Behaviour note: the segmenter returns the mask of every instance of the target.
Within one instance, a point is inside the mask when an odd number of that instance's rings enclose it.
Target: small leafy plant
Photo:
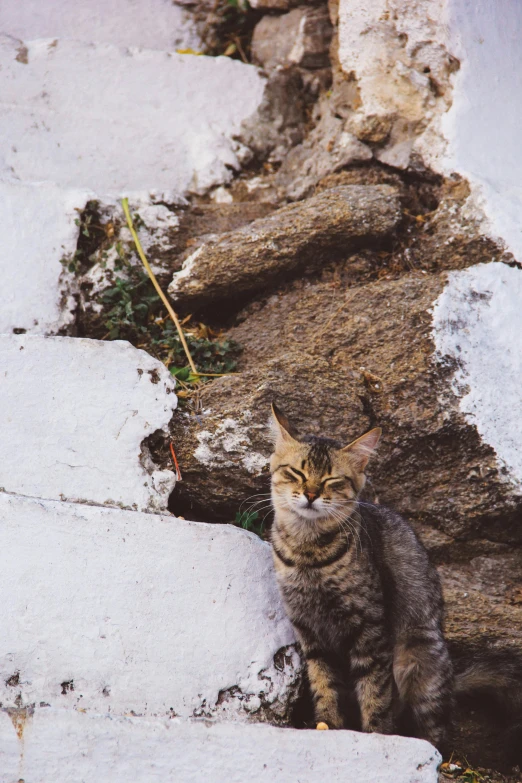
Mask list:
[[[185,337],[194,361],[200,375],[195,375],[187,365],[187,359],[178,333],[172,321],[166,316],[163,305],[146,272],[142,269],[129,263],[120,247],[116,268],[124,269],[125,275],[115,277],[113,285],[100,293],[97,299],[103,308],[104,315],[103,326],[106,331],[103,337],[111,340],[124,339],[149,352],[165,364],[180,384],[178,395],[181,399],[188,396],[192,387],[209,376],[229,373],[235,370],[241,347],[232,340],[220,339],[220,335],[204,324],[189,324],[185,318]]]
[[[259,513],[255,511],[247,511],[243,512],[237,512],[235,518],[235,524],[242,528],[259,536],[259,537],[263,538],[265,523],[264,525],[264,520],[259,520]]]

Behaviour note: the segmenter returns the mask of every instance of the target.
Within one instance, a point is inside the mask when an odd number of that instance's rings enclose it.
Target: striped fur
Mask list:
[[[367,732],[398,733],[402,730],[428,740],[440,748],[444,743],[450,720],[453,684],[452,666],[442,631],[443,603],[438,576],[409,524],[398,515],[384,507],[363,503],[357,499],[365,483],[364,470],[381,434],[374,429],[347,447],[326,438],[310,437],[296,440],[285,417],[274,407],[273,425],[276,447],[271,459],[272,499],[275,512],[272,540],[275,567],[281,594],[305,656],[317,722],[325,722],[331,728],[357,728]]]

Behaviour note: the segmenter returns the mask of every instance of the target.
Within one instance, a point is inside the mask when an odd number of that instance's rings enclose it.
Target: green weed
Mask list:
[[[192,356],[200,376],[191,373],[182,344],[174,324],[165,314],[163,305],[146,272],[140,268],[127,263],[122,248],[117,248],[121,268],[125,267],[126,277],[117,276],[112,286],[100,293],[97,299],[103,308],[104,316],[105,339],[124,339],[149,352],[165,364],[181,385],[179,396],[183,399],[183,391],[199,382],[202,376],[229,373],[236,369],[240,346],[232,340],[220,339],[219,334],[202,324],[186,325],[185,336]]]
[[[259,537],[263,538],[265,525],[263,520],[259,520],[259,513],[254,511],[246,511],[244,512],[237,512],[235,518],[235,524],[242,528],[259,536]]]

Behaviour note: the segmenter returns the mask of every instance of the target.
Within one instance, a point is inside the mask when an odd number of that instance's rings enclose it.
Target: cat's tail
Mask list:
[[[522,654],[517,651],[500,651],[490,650],[480,654],[467,669],[455,676],[455,692],[457,696],[468,695],[473,695],[489,697],[502,706],[512,712],[522,711]]]
[[[512,761],[519,764],[522,759],[522,653],[518,651],[501,651],[489,650],[477,656],[470,666],[455,677],[455,694],[457,698],[467,696],[484,698],[499,708],[499,713],[505,723],[505,731],[506,750]]]

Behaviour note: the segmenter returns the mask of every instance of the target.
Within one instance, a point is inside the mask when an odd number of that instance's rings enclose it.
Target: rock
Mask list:
[[[301,7],[279,16],[265,15],[254,29],[252,40],[252,57],[254,62],[268,69],[280,66],[296,65],[305,68],[321,68],[329,66],[329,49],[332,36],[332,29],[327,6],[316,8]]]
[[[469,181],[473,198],[471,206],[476,217],[484,218],[483,233],[496,239],[500,237],[518,260],[522,260],[522,234],[520,230],[522,162],[519,153],[518,134],[522,112],[520,106],[504,115],[505,108],[519,89],[518,75],[522,67],[522,57],[516,38],[505,39],[505,29],[516,30],[522,26],[522,6],[511,3],[504,14],[497,8],[475,4],[471,9],[465,0],[446,2],[391,0],[384,6],[382,0],[370,0],[363,4],[355,0],[340,0],[338,5],[339,25],[339,57],[344,73],[354,81],[358,98],[347,121],[347,129],[364,141],[357,129],[375,120],[389,131],[374,149],[376,157],[389,165],[403,167],[414,165],[420,154],[425,165],[444,175],[457,171]],[[491,95],[491,100],[482,101],[483,94]]]
[[[3,3],[0,24],[1,31],[17,38],[27,40],[40,39],[71,38],[88,42],[106,43],[115,45],[173,51],[177,48],[198,48],[199,44],[196,34],[179,7],[163,0],[135,0],[131,5],[125,0],[113,0],[109,6],[102,0],[90,0],[88,7],[82,0],[56,0],[47,10],[36,0],[28,0],[22,5],[16,2]]]
[[[242,143],[252,150],[256,158],[261,161],[267,158],[272,162],[279,162],[284,159],[289,149],[303,140],[308,120],[303,73],[294,68],[275,69],[269,74],[260,106],[252,116],[243,121],[239,138]]]
[[[244,346],[239,375],[216,380],[204,393],[205,416],[198,418],[182,417],[173,422],[173,436],[185,481],[176,488],[180,513],[228,520],[250,495],[268,490],[267,459],[271,449],[266,424],[270,402],[275,400],[303,432],[323,433],[347,442],[378,423],[385,433],[371,475],[380,501],[393,507],[411,519],[439,529],[451,538],[480,538],[509,542],[520,541],[520,514],[522,510],[521,484],[505,471],[506,452],[496,451],[495,440],[482,438],[474,419],[462,413],[462,401],[453,386],[454,363],[442,362],[434,341],[432,309],[445,288],[447,274],[414,272],[393,280],[382,279],[358,286],[349,272],[363,261],[354,256],[324,281],[298,281],[242,315],[243,322],[227,334]],[[482,320],[488,320],[490,345],[506,331],[495,308],[484,308],[484,298],[473,299],[474,278],[470,278],[468,300],[462,314],[461,331],[469,322],[469,309],[478,306]],[[505,275],[520,276],[521,271],[499,264],[491,265],[491,275],[497,274],[503,297],[511,295],[516,308],[518,288]],[[474,348],[485,378],[494,377],[495,350]],[[504,365],[506,377],[514,378],[518,372],[516,354],[505,352]],[[473,374],[465,380],[480,389],[478,378]],[[514,442],[521,431],[514,426],[510,432]],[[515,329],[519,316],[512,315],[511,329]]]
[[[345,130],[343,121],[331,113],[325,113],[318,125],[313,130],[303,143],[290,150],[277,174],[276,181],[288,198],[295,200],[308,196],[323,178],[350,164],[371,160],[373,156],[372,150],[360,141],[351,133]]]
[[[3,433],[0,466],[0,486],[4,491],[37,497],[116,505],[143,510],[165,509],[175,481],[171,465],[160,471],[152,459],[147,438],[159,431],[163,438],[177,403],[174,381],[163,365],[146,353],[123,342],[105,342],[72,337],[0,336],[0,363],[3,369],[3,379],[0,389],[0,427]]]
[[[300,662],[293,646],[294,636],[277,591],[269,546],[254,535],[230,526],[208,526],[163,516],[0,494],[0,581],[9,601],[3,602],[0,648],[0,700],[4,708],[38,704],[122,715],[129,714],[286,722],[300,679]]]
[[[92,715],[51,708],[36,708],[32,714],[0,712],[0,740],[3,752],[3,769],[9,780],[19,780],[22,749],[24,778],[39,783],[65,779],[70,781],[93,780],[103,783],[132,779],[133,783],[163,783],[171,779],[181,783],[193,783],[204,780],[215,783],[241,783],[246,780],[286,783],[291,779],[306,783],[342,780],[348,764],[351,778],[359,783],[396,783],[437,783],[437,767],[441,756],[425,741],[394,736],[369,735],[348,731],[326,732],[303,731],[265,726],[247,726],[201,722],[182,723],[175,719],[118,718],[106,715]]]
[[[205,242],[215,240],[217,235],[236,230],[258,219],[266,216],[274,210],[272,204],[255,202],[245,203],[225,203],[221,202],[213,204],[201,204],[195,205],[188,209],[178,211],[179,229],[176,236],[171,243],[168,251],[162,254],[161,261],[165,270],[176,271],[181,268],[183,259]],[[173,262],[173,256],[178,253],[179,257]]]
[[[217,234],[236,229],[272,211],[270,204],[237,204],[233,203],[203,204],[187,209],[181,207],[169,209],[163,205],[153,204],[148,200],[131,199],[129,206],[141,245],[154,272],[166,286],[171,279],[173,270],[181,269],[183,260],[206,241],[215,239]],[[122,254],[127,263],[142,270],[143,266],[120,205],[98,205],[98,213],[94,219],[95,224],[101,226],[102,231],[100,243],[94,252],[88,254],[88,262],[82,264],[78,274],[71,284],[75,292],[79,290],[80,309],[83,329],[93,336],[103,337],[107,331],[99,300],[99,293],[114,285],[116,278],[129,279],[128,268],[122,262]],[[101,330],[94,331],[94,319]]]
[[[342,71],[353,80],[357,93],[357,100],[347,118],[345,130],[352,132],[365,142],[374,139],[376,157],[384,163],[400,168],[408,168],[414,143],[425,133],[428,146],[431,140],[431,127],[438,129],[437,122],[451,104],[451,88],[453,75],[460,65],[450,50],[447,34],[447,18],[441,6],[428,2],[410,4],[395,0],[385,13],[381,0],[372,0],[364,6],[354,0],[340,0],[338,11],[339,17],[339,59]]]
[[[238,296],[264,288],[285,276],[294,275],[306,265],[319,267],[327,254],[337,251],[345,254],[362,244],[372,244],[391,235],[401,218],[400,204],[394,188],[387,186],[364,187],[352,186],[331,189],[305,201],[283,207],[266,218],[256,221],[239,231],[223,235],[216,242],[202,246],[186,260],[182,270],[174,275],[169,291],[172,297],[183,307],[195,308],[207,303]]]
[[[189,191],[203,192],[232,178],[232,171],[239,169],[245,150],[233,137],[238,134],[242,122],[256,111],[264,93],[264,80],[255,67],[227,58],[199,57],[150,50],[122,49],[109,45],[84,44],[68,39],[26,42],[4,36],[0,48],[0,65],[5,76],[4,100],[7,106],[2,115],[4,166],[14,177],[24,181],[47,180],[66,187],[91,189],[94,197],[155,194],[158,201],[177,202]],[[23,63],[17,57],[22,44],[26,53]],[[35,233],[44,231],[33,226]],[[205,83],[205,94],[199,89]],[[197,133],[186,131],[197,127]]]
[[[79,230],[75,222],[89,197],[87,192],[64,190],[51,183],[39,183],[32,186],[14,182],[0,182],[0,221],[3,239],[3,282],[2,305],[0,309],[0,333],[19,332],[47,333],[66,328],[73,322],[76,303],[69,293],[73,279],[66,267],[73,260],[78,238]],[[35,226],[37,228],[38,242],[35,242]]]
[[[519,653],[522,642],[522,596],[520,588],[522,581],[522,559],[519,552],[504,552],[497,554],[486,554],[473,557],[464,562],[448,562],[438,567],[442,578],[446,603],[448,608],[446,620],[446,634],[454,653],[460,657],[469,658],[479,654],[486,647],[506,648]]]

